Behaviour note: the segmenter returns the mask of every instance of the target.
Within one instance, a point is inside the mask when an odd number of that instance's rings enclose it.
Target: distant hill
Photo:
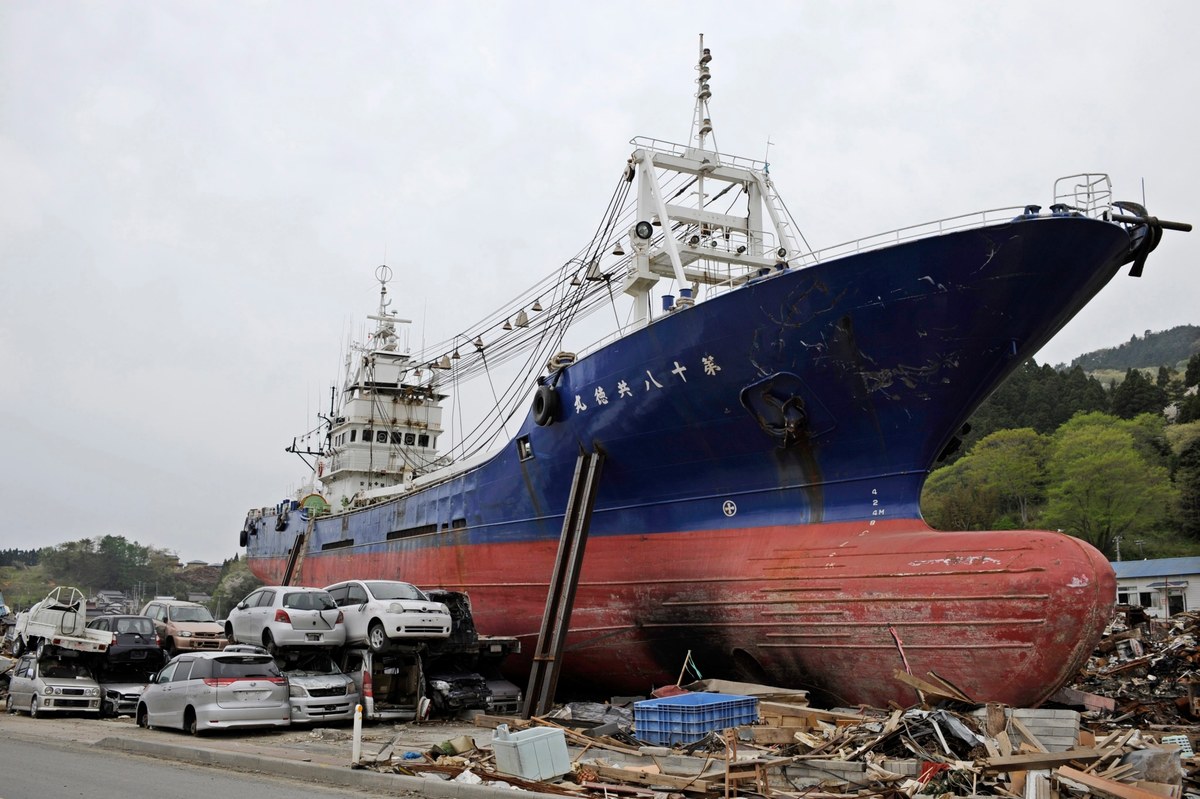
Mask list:
[[[1155,368],[1162,366],[1182,369],[1191,357],[1200,351],[1200,326],[1184,325],[1161,332],[1147,331],[1141,338],[1135,334],[1130,340],[1116,347],[1099,350],[1079,356],[1071,362],[1071,367],[1078,366],[1089,373],[1101,370],[1115,370],[1123,372],[1131,368]]]

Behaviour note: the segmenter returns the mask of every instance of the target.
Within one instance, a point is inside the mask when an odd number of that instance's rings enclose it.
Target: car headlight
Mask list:
[[[307,696],[308,694],[305,688],[299,685],[292,683],[294,684],[289,684],[289,696],[291,697],[302,698]]]
[[[86,694],[88,696],[95,696],[99,695],[99,691],[97,687],[92,687],[87,689]]]
[[[55,687],[48,685],[43,687],[42,694],[49,696],[55,694]]]
[[[401,614],[406,612],[406,608],[402,604],[398,603],[393,603],[387,606],[387,612],[391,614]]]
[[[178,637],[185,638],[189,638],[193,636],[193,633],[190,631],[181,631],[178,633]]]

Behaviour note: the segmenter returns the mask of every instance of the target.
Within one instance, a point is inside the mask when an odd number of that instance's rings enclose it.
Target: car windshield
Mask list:
[[[80,663],[65,661],[46,661],[41,664],[40,673],[43,678],[89,678],[90,674],[85,666]]]
[[[417,587],[405,582],[379,581],[366,582],[366,584],[371,594],[378,600],[427,600],[426,595]]]
[[[245,657],[223,657],[213,660],[213,677],[218,678],[246,678],[259,677],[264,678],[281,676],[280,672],[274,661],[268,657],[256,656],[249,656]]]
[[[149,636],[154,634],[153,624],[149,618],[134,617],[132,618],[120,618],[115,621],[115,631],[118,633],[137,633],[145,636]]]
[[[342,673],[329,654],[325,653],[313,653],[309,655],[302,656],[293,663],[288,663],[283,673],[293,676],[324,675],[338,674]]]
[[[169,608],[169,617],[172,621],[183,622],[212,622],[215,620],[208,609],[202,606],[178,606]]]
[[[106,664],[100,667],[97,678],[100,682],[119,683],[151,683],[156,675],[154,670],[130,664]]]
[[[337,605],[329,594],[323,591],[311,591],[307,592],[296,592],[286,593],[283,598],[282,607],[287,609],[304,610],[315,610],[319,611],[332,609],[336,609]]]

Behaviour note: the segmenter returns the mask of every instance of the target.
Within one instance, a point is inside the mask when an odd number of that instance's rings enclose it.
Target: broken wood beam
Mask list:
[[[1010,771],[1049,768],[1072,762],[1086,763],[1095,761],[1108,754],[1094,749],[1077,748],[1059,752],[1018,754],[985,759],[979,762],[985,771]]]
[[[1133,785],[1105,778],[1066,766],[1061,766],[1056,771],[1059,776],[1073,782],[1078,783],[1102,795],[1110,796],[1119,799],[1163,799],[1160,795]]]
[[[635,769],[598,765],[590,765],[586,767],[599,777],[618,782],[628,782],[646,786],[657,786],[666,787],[678,790],[706,793],[710,788],[714,787],[712,783],[695,777],[683,777],[664,774],[646,769]]]

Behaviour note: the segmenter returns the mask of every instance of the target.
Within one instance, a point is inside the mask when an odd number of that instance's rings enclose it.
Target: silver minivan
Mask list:
[[[193,652],[179,655],[168,663],[141,695],[135,715],[138,725],[146,728],[161,727],[178,728],[196,735],[204,731],[240,727],[285,727],[290,725],[290,707],[287,682],[271,656],[265,654],[212,652]]]
[[[100,712],[100,689],[89,668],[80,660],[66,655],[38,657],[30,651],[19,658],[11,674],[7,707],[9,713],[28,712],[34,719],[47,712],[74,712],[98,716]]]

